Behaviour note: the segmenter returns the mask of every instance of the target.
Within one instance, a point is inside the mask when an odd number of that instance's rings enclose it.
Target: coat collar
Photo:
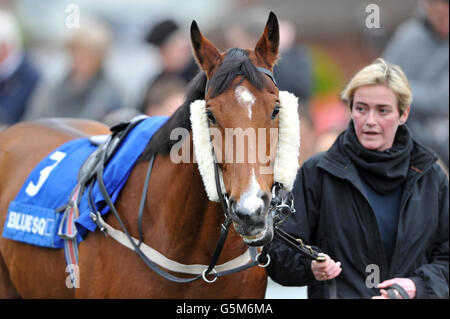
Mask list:
[[[342,137],[343,133],[341,133],[331,147],[321,158],[318,163],[318,167],[339,178],[348,180],[357,186],[362,186],[356,168],[350,158],[341,151],[338,140]],[[416,141],[413,141],[413,147],[411,157],[411,162],[408,174],[407,180],[410,181],[423,175],[437,160],[437,156],[431,151]]]

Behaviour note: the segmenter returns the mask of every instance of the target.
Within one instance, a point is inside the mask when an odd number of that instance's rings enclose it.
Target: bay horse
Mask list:
[[[132,236],[137,238],[139,201],[150,159],[155,155],[142,220],[143,242],[160,252],[166,257],[184,264],[208,264],[214,251],[224,217],[220,203],[209,200],[198,165],[195,161],[175,163],[169,157],[175,142],[168,137],[174,128],[183,128],[192,133],[190,105],[197,100],[204,100],[209,125],[225,135],[226,128],[278,128],[279,91],[270,75],[278,57],[279,32],[277,17],[271,12],[263,33],[253,50],[231,49],[222,53],[201,33],[195,21],[191,24],[191,39],[194,55],[201,71],[191,82],[183,104],[154,135],[132,171],[115,204],[120,217]],[[88,234],[79,245],[79,287],[75,289],[66,288],[67,276],[63,249],[42,248],[0,237],[0,298],[264,298],[266,286],[266,273],[263,268],[255,267],[223,277],[211,284],[201,280],[185,284],[171,282],[151,271],[133,252],[98,231]],[[13,200],[31,171],[47,154],[67,141],[81,137],[111,133],[105,125],[93,121],[69,119],[44,119],[16,124],[0,133],[0,229],[4,226],[9,203]],[[249,246],[263,246],[273,239],[273,218],[268,209],[275,174],[260,174],[261,168],[274,166],[275,154],[270,154],[269,164],[260,161],[240,163],[223,161],[219,164],[224,189],[228,196],[233,226],[217,263],[223,263],[243,254]],[[118,220],[111,213],[104,218],[111,227],[119,228]],[[187,134],[182,143],[194,148],[193,134]],[[225,145],[215,138],[213,148],[218,153],[220,146],[225,154]],[[278,143],[277,137],[269,136],[265,146]]]

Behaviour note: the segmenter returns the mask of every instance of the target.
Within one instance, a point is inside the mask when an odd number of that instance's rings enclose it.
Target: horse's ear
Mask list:
[[[194,55],[198,64],[202,70],[206,73],[207,77],[210,78],[215,67],[221,63],[222,57],[218,49],[205,37],[201,33],[195,20],[191,25],[191,38],[192,46],[194,51]]]
[[[269,67],[273,67],[276,62],[278,57],[279,37],[279,27],[278,20],[276,16],[273,12],[270,12],[268,20],[265,27],[264,32],[258,41],[255,48],[255,54],[261,58]]]

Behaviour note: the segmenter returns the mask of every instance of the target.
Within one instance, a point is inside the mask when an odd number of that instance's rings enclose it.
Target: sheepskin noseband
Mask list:
[[[280,104],[278,138],[278,147],[274,167],[274,181],[282,184],[285,190],[291,191],[294,183],[299,166],[300,132],[300,127],[298,111],[298,98],[294,95],[286,91],[279,91]],[[198,165],[199,169],[209,200],[219,202],[219,197],[217,193],[215,182],[213,147],[211,141],[207,116],[206,113],[206,104],[204,100],[196,100],[190,104],[190,117],[192,128],[194,152]],[[223,182],[221,186],[223,192],[225,193]]]

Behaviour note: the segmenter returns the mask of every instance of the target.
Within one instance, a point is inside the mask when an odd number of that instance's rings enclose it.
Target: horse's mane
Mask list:
[[[191,132],[190,113],[190,105],[193,101],[205,98],[205,88],[208,83],[208,89],[212,98],[217,96],[224,92],[230,85],[236,76],[241,75],[243,76],[239,84],[246,78],[253,86],[259,90],[263,88],[264,82],[264,78],[251,61],[246,50],[234,48],[228,50],[224,59],[219,67],[208,82],[206,73],[200,72],[192,79],[187,88],[185,101],[160,129],[155,133],[142,154],[139,161],[148,161],[155,154],[169,154],[171,149],[174,144],[179,142],[179,140],[171,140],[170,135],[171,131],[176,128],[184,128]]]

